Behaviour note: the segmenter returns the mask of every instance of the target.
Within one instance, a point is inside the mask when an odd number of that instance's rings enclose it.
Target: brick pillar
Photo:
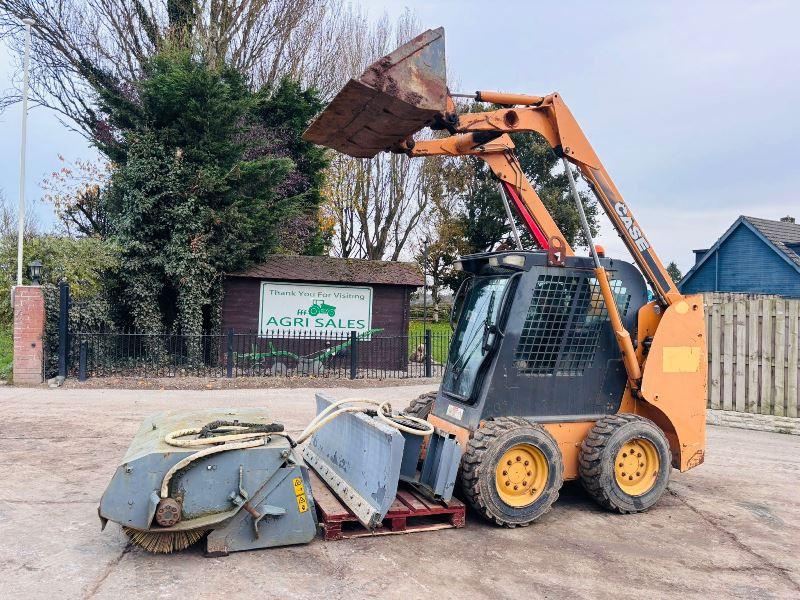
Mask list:
[[[43,344],[45,317],[44,299],[42,289],[38,286],[16,286],[13,293],[14,297],[13,307],[14,311],[14,331],[13,380],[15,384],[40,384],[44,381],[42,376],[44,351]]]

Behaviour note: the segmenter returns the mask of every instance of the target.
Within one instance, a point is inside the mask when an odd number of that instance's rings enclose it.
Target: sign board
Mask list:
[[[371,328],[372,306],[372,288],[366,287],[293,283],[285,283],[262,281],[261,288],[259,323],[259,334],[264,335],[270,332],[287,331],[310,334],[338,334],[344,336],[353,331],[363,335]],[[360,339],[371,339],[365,335]]]

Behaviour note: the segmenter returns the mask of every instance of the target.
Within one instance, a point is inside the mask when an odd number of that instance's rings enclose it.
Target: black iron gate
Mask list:
[[[248,377],[322,377],[343,379],[437,377],[442,375],[450,340],[450,333],[433,333],[428,328],[421,333],[402,335],[385,335],[380,331],[312,334],[278,330],[263,332],[229,330],[220,334],[192,334],[136,331],[102,327],[82,328],[83,320],[73,313],[81,307],[70,300],[69,286],[62,283],[59,289],[58,374],[63,377],[77,377],[80,381],[90,377],[169,377],[192,376],[219,378]]]

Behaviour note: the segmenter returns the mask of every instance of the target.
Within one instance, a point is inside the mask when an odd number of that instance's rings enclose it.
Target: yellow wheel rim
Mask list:
[[[631,496],[640,496],[648,492],[655,486],[658,476],[660,465],[659,455],[654,444],[648,440],[640,438],[635,438],[625,442],[615,458],[615,479],[622,491]]]
[[[496,489],[501,499],[508,505],[514,507],[522,507],[532,504],[541,496],[547,483],[549,472],[548,462],[541,450],[533,445],[525,444],[518,444],[506,451],[496,466]]]

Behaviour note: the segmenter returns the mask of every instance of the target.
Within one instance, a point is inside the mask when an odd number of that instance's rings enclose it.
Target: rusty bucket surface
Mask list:
[[[445,112],[447,99],[444,28],[427,31],[372,64],[359,79],[351,79],[306,131],[302,138],[355,157],[370,158],[402,141],[432,123],[436,115]]]

